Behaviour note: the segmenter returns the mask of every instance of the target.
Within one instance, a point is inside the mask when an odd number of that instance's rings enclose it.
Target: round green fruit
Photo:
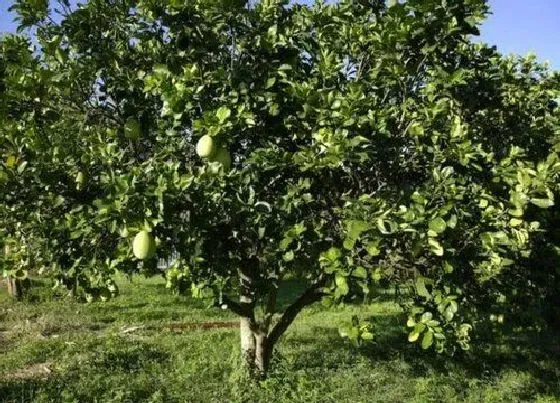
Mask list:
[[[225,172],[229,171],[231,167],[231,161],[232,163],[231,157],[227,149],[225,148],[220,148],[216,153],[211,159],[211,162],[217,162],[221,164],[222,165]]]
[[[139,121],[132,117],[129,117],[126,122],[124,127],[125,137],[129,139],[134,141],[139,139],[141,132],[141,127]]]
[[[142,260],[149,259],[154,256],[156,248],[155,240],[149,232],[145,231],[140,231],[135,237],[133,241],[133,250],[134,256],[138,259]]]
[[[214,139],[208,135],[203,135],[199,140],[197,144],[196,149],[197,154],[201,157],[212,157],[216,152],[216,145]]]

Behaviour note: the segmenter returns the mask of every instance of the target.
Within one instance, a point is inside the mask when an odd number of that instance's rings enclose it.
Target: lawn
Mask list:
[[[218,309],[207,309],[201,301],[171,294],[165,289],[163,279],[135,277],[131,283],[120,279],[121,296],[107,303],[82,304],[67,298],[57,298],[46,284],[36,285],[29,301],[18,304],[9,300],[4,289],[0,289],[0,402],[126,402],[455,402],[510,402],[523,401],[560,402],[560,355],[559,338],[550,334],[514,334],[484,345],[466,354],[456,355],[453,359],[420,351],[418,346],[407,344],[398,306],[381,294],[368,305],[347,305],[327,311],[318,304],[304,311],[280,342],[270,378],[258,386],[247,380],[239,369],[238,332],[234,316]],[[376,342],[357,349],[339,337],[337,327],[341,320],[349,320],[353,314],[372,319],[376,327]],[[284,298],[299,291],[300,287],[294,283],[282,291]]]

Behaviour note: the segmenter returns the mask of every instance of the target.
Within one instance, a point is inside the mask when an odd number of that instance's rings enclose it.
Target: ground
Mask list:
[[[170,294],[161,278],[147,279],[136,276],[130,284],[125,278],[120,280],[121,296],[109,302],[86,304],[59,297],[45,284],[34,283],[34,290],[26,302],[15,303],[9,300],[4,289],[0,289],[0,402],[11,402],[311,402],[515,402],[519,401],[560,402],[560,338],[550,334],[524,333],[483,344],[469,353],[450,358],[420,351],[418,346],[407,343],[398,307],[382,293],[367,305],[349,304],[328,311],[318,304],[304,311],[280,342],[269,379],[258,385],[247,380],[239,369],[239,335],[234,316],[218,309],[207,309],[201,301]],[[338,323],[350,320],[353,314],[372,319],[376,328],[376,342],[357,348],[339,337]],[[298,283],[291,283],[281,292],[285,299],[299,292]]]

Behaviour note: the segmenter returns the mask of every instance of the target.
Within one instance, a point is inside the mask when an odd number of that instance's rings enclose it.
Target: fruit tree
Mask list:
[[[242,354],[254,376],[265,376],[276,343],[303,308],[318,301],[327,306],[367,294],[375,286],[394,287],[408,316],[408,340],[436,350],[468,349],[472,327],[483,317],[515,312],[515,301],[530,301],[558,279],[555,265],[541,269],[531,265],[535,244],[558,260],[551,225],[557,218],[560,132],[559,115],[550,102],[559,96],[560,78],[533,58],[504,58],[493,48],[470,41],[489,9],[484,0],[409,0],[405,1],[347,0],[300,5],[281,0],[139,0],[92,0],[73,8],[68,2],[18,0],[12,3],[23,31],[35,39],[9,35],[2,39],[0,122],[2,201],[0,212],[4,242],[14,245],[9,267],[35,268],[91,299],[108,299],[117,292],[111,277],[115,271],[154,273],[157,259],[179,253],[166,272],[167,281],[240,316]],[[281,312],[276,299],[285,279],[299,279],[307,288]],[[356,341],[372,338],[369,328],[357,324],[344,332]],[[509,298],[514,289],[525,298]]]

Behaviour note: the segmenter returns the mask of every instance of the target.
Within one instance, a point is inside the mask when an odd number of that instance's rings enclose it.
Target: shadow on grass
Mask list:
[[[97,354],[90,360],[89,364],[93,367],[103,372],[115,372],[122,371],[133,372],[138,371],[151,363],[160,363],[168,360],[169,354],[149,344],[136,343],[133,345],[128,345],[123,349],[112,345],[109,349],[105,348]]]
[[[116,342],[102,345],[96,350],[89,353],[89,359],[73,361],[63,372],[55,372],[47,375],[25,378],[7,375],[0,378],[0,402],[63,401],[103,401],[103,396],[115,397],[115,390],[122,387],[124,395],[120,396],[125,401],[146,401],[160,385],[158,378],[151,375],[154,369],[158,372],[164,372],[170,358],[170,354],[154,345],[140,342],[128,343],[120,343]],[[137,377],[143,381],[136,381]]]
[[[505,332],[498,338],[491,340],[487,338],[472,342],[472,351],[457,351],[453,356],[422,350],[418,344],[408,342],[402,319],[400,314],[375,315],[372,320],[376,327],[374,343],[365,344],[357,348],[340,337],[335,327],[316,326],[312,330],[312,335],[305,337],[294,335],[288,340],[289,348],[298,351],[293,364],[295,370],[339,368],[352,365],[358,357],[370,361],[373,365],[380,364],[391,366],[397,360],[401,360],[408,365],[408,377],[426,376],[432,374],[446,376],[453,373],[458,374],[468,389],[468,380],[483,381],[493,381],[509,371],[526,372],[536,379],[532,389],[538,392],[560,397],[560,332],[554,331],[544,332],[540,334],[528,332],[522,333]]]

